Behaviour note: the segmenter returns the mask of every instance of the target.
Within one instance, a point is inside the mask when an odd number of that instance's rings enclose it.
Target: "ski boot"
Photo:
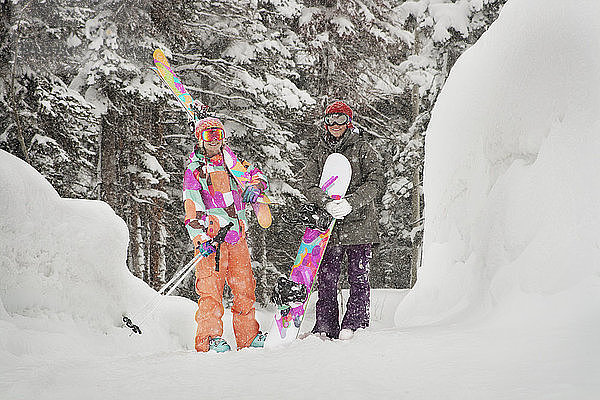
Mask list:
[[[214,337],[216,338],[210,338],[209,341],[209,351],[213,350],[218,353],[221,353],[226,352],[231,350],[231,348],[223,338],[219,337]]]
[[[259,331],[259,332],[250,345],[250,347],[255,348],[263,348],[268,333],[263,333]]]

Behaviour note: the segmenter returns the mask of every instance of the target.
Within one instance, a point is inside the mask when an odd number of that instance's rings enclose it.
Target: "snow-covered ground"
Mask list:
[[[482,39],[458,60],[436,105],[427,135],[425,175],[426,219],[424,259],[417,284],[412,291],[374,290],[371,327],[347,342],[323,341],[312,336],[283,348],[232,352],[225,354],[197,354],[193,349],[195,303],[178,297],[166,298],[142,327],[144,335],[132,335],[121,327],[121,314],[135,315],[156,293],[128,272],[125,264],[127,239],[126,226],[104,202],[62,199],[38,173],[16,158],[0,150],[0,399],[162,399],[166,398],[231,399],[381,398],[386,399],[597,399],[600,393],[600,186],[597,175],[600,133],[600,5],[590,0],[511,0]],[[260,323],[267,329],[271,316],[269,310],[259,310]],[[232,343],[231,314],[225,315],[226,337]],[[310,328],[313,313],[309,312],[304,330]]]

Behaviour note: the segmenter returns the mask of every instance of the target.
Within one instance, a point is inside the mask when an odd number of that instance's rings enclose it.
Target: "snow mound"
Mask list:
[[[0,330],[1,334],[0,349],[13,354],[59,352],[78,346],[84,349],[104,349],[117,346],[122,350],[143,351],[145,346],[149,349],[193,347],[194,302],[180,298],[167,298],[147,323],[148,333],[130,338],[128,330],[120,328],[123,313],[134,314],[155,297],[157,293],[131,274],[126,267],[128,233],[126,225],[105,202],[61,198],[49,183],[29,165],[6,152],[0,150],[0,277]]]
[[[495,320],[532,326],[559,325],[571,321],[595,321],[596,333],[600,330],[597,317],[600,313],[600,187],[597,174],[600,149],[600,32],[600,5],[592,1],[531,0],[508,2],[497,20],[480,40],[458,60],[436,104],[426,137],[424,187],[426,204],[423,264],[415,288],[396,311],[397,326],[405,326],[480,319],[486,315]]]

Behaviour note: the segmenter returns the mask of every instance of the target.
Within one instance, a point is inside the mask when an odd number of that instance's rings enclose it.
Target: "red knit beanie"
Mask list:
[[[352,123],[353,111],[348,105],[341,101],[336,101],[330,105],[326,108],[325,115],[330,114],[344,114],[348,115],[349,119],[348,128],[353,129],[354,127]]]

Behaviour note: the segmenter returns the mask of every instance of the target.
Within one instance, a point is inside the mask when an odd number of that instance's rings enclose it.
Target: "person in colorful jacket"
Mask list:
[[[222,122],[216,118],[206,118],[199,121],[194,128],[198,142],[190,156],[184,178],[183,196],[185,211],[185,225],[193,242],[196,255],[200,253],[211,254],[199,260],[195,269],[196,275],[195,288],[199,296],[198,307],[195,317],[198,325],[195,340],[195,347],[198,352],[206,352],[212,350],[222,352],[230,350],[229,344],[222,338],[223,332],[222,318],[224,311],[222,296],[225,281],[230,287],[233,294],[233,327],[238,349],[249,347],[264,347],[265,336],[259,330],[259,325],[255,317],[255,291],[256,283],[251,267],[251,262],[246,237],[248,225],[245,208],[247,203],[255,203],[260,195],[268,187],[268,181],[259,169],[244,163],[252,178],[243,190],[228,168],[224,157],[237,160],[236,154],[224,143],[225,131]],[[224,241],[220,246],[220,257],[217,261],[215,249],[211,242],[220,229],[232,224],[225,236]]]
[[[324,120],[325,130],[318,143],[308,158],[308,162],[301,174],[304,193],[309,201],[321,206],[332,216],[338,220],[331,235],[318,272],[318,300],[316,306],[316,322],[312,332],[325,335],[330,338],[351,339],[357,329],[369,327],[370,305],[369,263],[372,256],[372,245],[379,242],[378,231],[378,215],[375,204],[375,200],[383,183],[383,170],[381,157],[369,142],[364,139],[355,131],[352,122],[353,110],[346,104],[338,100],[326,108]],[[333,200],[327,197],[318,185],[326,157],[335,152],[343,154],[350,162],[352,170],[351,181],[345,197],[340,200]],[[348,277],[350,285],[350,295],[345,313],[340,328],[337,290],[342,262],[346,254],[348,258]]]

